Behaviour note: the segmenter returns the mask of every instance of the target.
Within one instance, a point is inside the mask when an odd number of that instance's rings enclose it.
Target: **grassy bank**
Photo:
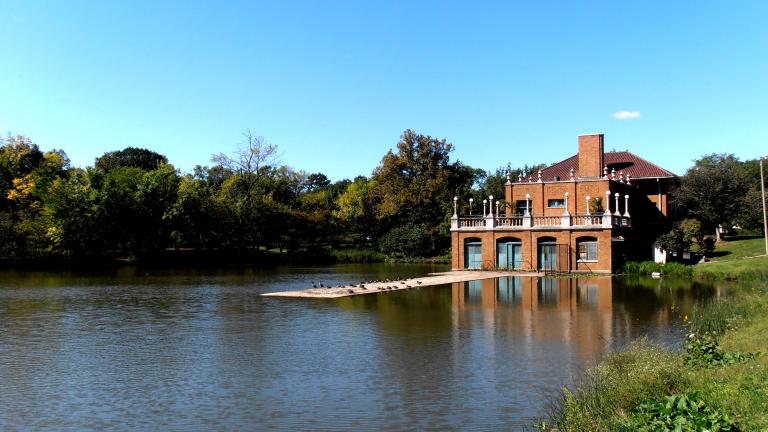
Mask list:
[[[584,431],[688,430],[755,431],[768,430],[768,337],[768,278],[764,278],[766,264],[765,257],[755,258],[763,244],[761,239],[739,239],[719,245],[714,262],[695,266],[693,276],[701,278],[734,279],[735,293],[726,299],[709,303],[695,310],[690,316],[679,317],[689,326],[685,352],[673,352],[657,346],[644,339],[638,340],[622,351],[608,356],[587,372],[575,389],[565,389],[559,399],[553,402],[551,412],[539,426],[539,430]]]
[[[763,237],[749,238],[742,238],[736,237],[718,243],[716,250],[709,262],[694,267],[694,275],[703,279],[718,279],[763,280],[768,281],[768,258],[765,254],[765,241]]]

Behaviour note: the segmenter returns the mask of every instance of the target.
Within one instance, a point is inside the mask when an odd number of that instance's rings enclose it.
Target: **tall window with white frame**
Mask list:
[[[598,261],[598,240],[594,237],[582,237],[577,240],[577,262],[594,262]]]

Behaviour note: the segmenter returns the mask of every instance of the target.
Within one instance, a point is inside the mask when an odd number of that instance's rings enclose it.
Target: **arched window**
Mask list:
[[[598,261],[599,252],[597,239],[594,237],[581,237],[577,239],[577,261],[582,262],[593,262]]]

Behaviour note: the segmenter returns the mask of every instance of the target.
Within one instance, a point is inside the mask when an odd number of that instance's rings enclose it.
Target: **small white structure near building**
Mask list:
[[[665,264],[667,261],[667,252],[662,250],[658,247],[654,245],[653,250],[654,262]]]

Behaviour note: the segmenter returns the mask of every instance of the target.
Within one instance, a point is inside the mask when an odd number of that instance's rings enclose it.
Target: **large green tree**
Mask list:
[[[69,160],[64,152],[56,150],[43,153],[29,138],[22,136],[11,136],[1,140],[0,153],[0,257],[15,258],[41,257],[48,253],[50,246],[48,234],[50,221],[44,207],[50,185],[58,179],[65,177],[69,166]]]
[[[681,185],[674,193],[676,200],[684,214],[700,221],[707,232],[713,232],[718,225],[730,227],[744,220],[745,212],[754,212],[755,205],[746,200],[755,198],[749,192],[759,186],[749,165],[743,163],[732,154],[709,154],[695,161],[694,166],[687,170],[681,181]]]
[[[149,171],[157,169],[162,165],[168,163],[167,158],[163,155],[147,149],[131,147],[128,147],[122,150],[108,152],[96,159],[95,167],[105,172],[108,172],[118,168],[138,168],[144,171]]]
[[[452,162],[449,157],[454,147],[444,139],[439,139],[407,130],[400,137],[396,152],[390,151],[384,156],[380,165],[375,169],[369,186],[376,217],[380,220],[382,228],[387,231],[398,226],[411,226],[423,230],[429,240],[428,252],[432,254],[441,252],[447,248],[449,241],[450,216],[453,203],[453,196],[466,194],[479,175],[475,169],[458,162]]]

